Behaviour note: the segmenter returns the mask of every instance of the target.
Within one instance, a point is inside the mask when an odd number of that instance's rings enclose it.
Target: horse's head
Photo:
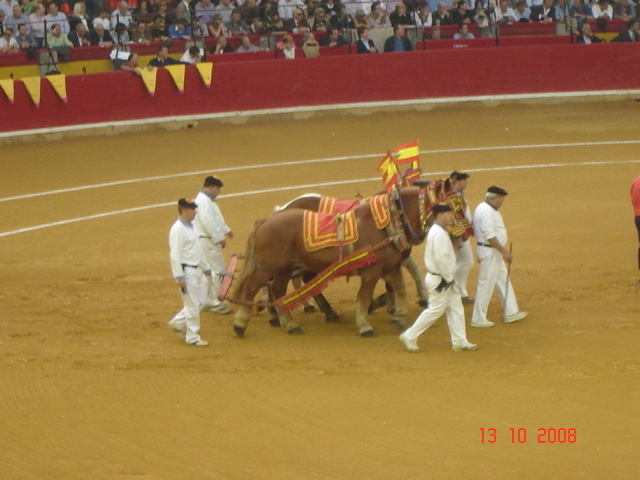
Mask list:
[[[406,187],[396,193],[399,205],[404,213],[404,224],[405,234],[407,238],[412,245],[417,245],[423,242],[426,236],[426,232],[424,218],[424,209],[422,208],[421,191],[418,187]]]

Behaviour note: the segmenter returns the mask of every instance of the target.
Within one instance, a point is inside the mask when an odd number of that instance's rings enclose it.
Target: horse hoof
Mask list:
[[[312,304],[305,304],[303,309],[304,313],[312,313],[316,312],[316,309],[314,305]]]
[[[419,306],[425,309],[428,308],[429,304],[428,300],[420,300],[418,303]]]
[[[242,327],[237,325],[234,325],[233,328],[235,333],[239,338],[243,338],[245,333],[246,327]]]
[[[331,323],[338,323],[339,321],[339,317],[337,313],[336,312],[332,312],[330,313],[325,315],[326,322]]]
[[[394,320],[393,322],[396,329],[399,333],[401,333],[405,331],[407,327],[406,328],[406,324],[404,321]]]
[[[361,334],[362,337],[369,338],[375,337],[377,336],[373,330],[369,330],[362,333]]]
[[[269,319],[269,322],[272,327],[281,327],[281,324],[279,318],[276,317],[274,318]]]
[[[299,327],[296,327],[289,330],[288,333],[292,335],[299,335],[304,334],[304,330]]]

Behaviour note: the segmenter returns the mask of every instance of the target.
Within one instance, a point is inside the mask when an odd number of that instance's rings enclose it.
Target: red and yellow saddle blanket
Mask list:
[[[312,252],[329,247],[337,247],[341,245],[347,245],[355,243],[358,239],[358,231],[354,211],[338,214],[322,213],[306,210],[304,213],[303,233],[305,248],[308,252]]]
[[[323,196],[320,201],[319,209],[319,213],[330,213],[334,214],[339,213],[345,213],[354,209],[362,203],[358,200],[349,200],[335,199],[337,198]]]

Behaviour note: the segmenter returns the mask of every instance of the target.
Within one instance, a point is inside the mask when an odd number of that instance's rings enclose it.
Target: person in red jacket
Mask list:
[[[640,271],[640,176],[633,181],[630,192],[631,196],[631,201],[634,209],[635,219],[635,224],[638,231],[639,248],[638,249],[638,267]]]

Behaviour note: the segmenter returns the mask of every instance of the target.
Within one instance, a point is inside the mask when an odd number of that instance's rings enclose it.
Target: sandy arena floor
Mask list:
[[[629,197],[630,184],[640,173],[640,104],[630,102],[555,106],[465,107],[427,112],[219,126],[3,147],[0,199],[3,211],[0,221],[0,478],[5,479],[382,479],[636,479],[640,424],[639,304],[636,237]],[[226,253],[241,252],[253,220],[269,215],[274,206],[309,191],[345,198],[374,193],[382,188],[375,167],[386,150],[419,137],[423,168],[432,179],[456,169],[473,173],[467,193],[474,208],[492,183],[511,191],[502,210],[514,246],[512,277],[521,307],[531,313],[525,321],[484,330],[468,328],[468,338],[482,347],[478,352],[452,353],[444,318],[419,339],[424,352],[415,356],[404,352],[386,312],[376,312],[371,321],[379,337],[363,340],[354,325],[356,281],[337,280],[326,292],[342,315],[340,324],[326,324],[320,314],[295,314],[307,334],[293,337],[268,325],[265,314],[255,316],[244,339],[234,338],[231,315],[202,314],[202,333],[210,348],[187,348],[165,324],[182,305],[168,268],[168,232],[177,215],[174,204],[180,196],[195,196],[205,176],[217,172],[226,184],[219,204],[236,235]],[[489,316],[498,322],[502,313],[495,298]],[[568,429],[575,429],[577,441],[560,443]],[[411,319],[420,312],[411,286]],[[470,276],[470,292],[475,292],[477,265]],[[421,260],[422,246],[413,255]]]

